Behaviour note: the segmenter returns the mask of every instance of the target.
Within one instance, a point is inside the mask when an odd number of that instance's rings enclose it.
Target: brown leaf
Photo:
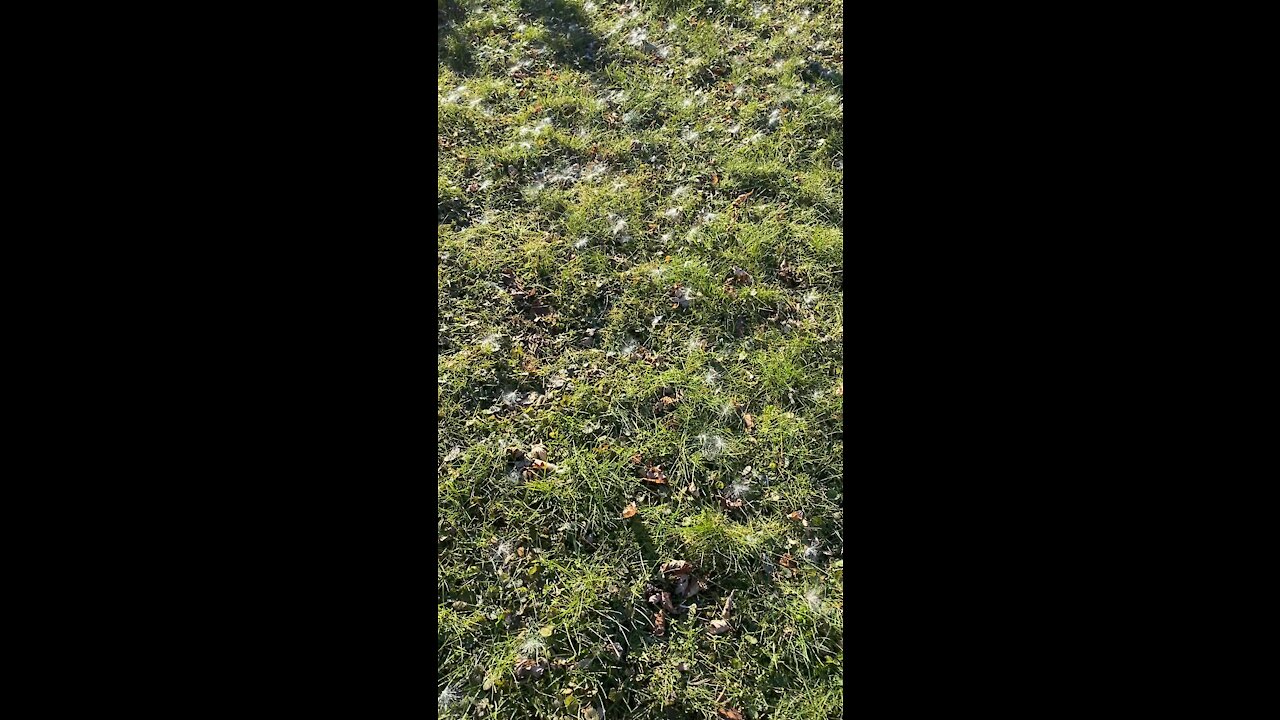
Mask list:
[[[636,504],[632,502],[623,510],[622,515],[623,518],[630,518],[636,515],[638,511]]]
[[[719,715],[727,720],[745,720],[744,716],[740,711],[733,709],[728,709],[722,708],[717,711]]]
[[[548,456],[548,449],[544,444],[538,443],[532,446],[530,450],[530,455],[535,458],[545,461]]]
[[[804,519],[804,514],[802,510],[798,510],[786,515],[789,520],[799,521]]]
[[[787,553],[779,558],[779,562],[783,567],[792,568],[796,568],[798,565],[792,557],[790,553]]]
[[[755,424],[752,415],[748,413],[743,415],[743,417],[746,427],[749,431],[753,429]]]
[[[693,498],[699,498],[701,494],[698,488],[695,483],[691,481],[686,489]]]
[[[687,575],[692,572],[693,568],[692,564],[684,560],[674,560],[664,564],[660,567],[660,571],[665,574],[674,575]]]
[[[641,455],[637,453],[632,455],[630,459],[632,463],[637,465],[642,464],[642,459]]]
[[[665,631],[665,619],[663,611],[659,610],[655,615],[654,622],[653,634],[660,637],[664,635]]]
[[[524,658],[517,662],[514,669],[517,681],[523,681],[531,678],[536,679],[540,678],[545,674],[550,664],[544,659],[535,660],[530,658]]]
[[[656,465],[647,469],[644,476],[645,481],[655,484],[662,485],[667,484],[667,478],[662,470],[660,465]]]
[[[708,632],[713,635],[721,635],[732,631],[732,628],[728,621],[720,619],[716,619],[711,621]]]

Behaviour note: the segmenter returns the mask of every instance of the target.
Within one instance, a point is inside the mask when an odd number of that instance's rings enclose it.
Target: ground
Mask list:
[[[841,7],[833,3],[722,1],[619,3],[603,0],[466,0],[438,5],[438,704],[442,717],[636,719],[681,718],[836,719],[843,711],[843,355],[843,60]]]

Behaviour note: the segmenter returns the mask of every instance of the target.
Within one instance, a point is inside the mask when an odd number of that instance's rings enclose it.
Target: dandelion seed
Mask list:
[[[756,132],[745,140],[744,141],[744,145],[749,145],[754,143],[764,137],[763,133],[759,132]]]
[[[524,141],[517,144],[520,149],[527,150],[531,149],[533,146],[529,141]]]
[[[461,693],[451,687],[447,687],[439,694],[438,703],[438,708],[442,710],[447,709],[461,698]]]
[[[661,243],[667,243],[671,241],[672,237],[672,233],[664,233],[660,238]]]
[[[670,219],[675,219],[680,216],[680,212],[679,208],[672,207],[662,213],[665,218]]]
[[[817,291],[811,289],[803,296],[802,300],[806,306],[813,306],[819,298]]]
[[[726,131],[731,135],[736,135],[740,132],[741,128],[740,124],[735,123],[727,128]]]
[[[686,350],[689,352],[700,350],[705,346],[705,342],[700,338],[696,336],[692,336],[686,342]]]
[[[626,228],[627,224],[626,220],[619,218],[612,228],[612,232],[615,236],[619,234]]]
[[[699,139],[700,135],[697,131],[692,130],[688,130],[682,134],[682,139],[690,143],[694,142]]]
[[[805,595],[806,602],[812,611],[818,612],[822,606],[820,590],[813,588],[807,591]]]
[[[625,356],[629,356],[635,352],[637,345],[633,342],[624,346],[621,351],[621,354]]]
[[[819,555],[819,543],[815,543],[815,544],[808,546],[803,549],[803,557],[807,560],[816,561]]]
[[[519,653],[524,656],[532,656],[545,648],[545,644],[537,634],[533,633],[519,646]]]
[[[836,159],[833,163],[833,168],[838,171],[842,171],[844,163],[842,159]]]
[[[788,27],[785,31],[785,36],[790,37],[796,35],[799,29],[797,26],[792,25]]]
[[[741,98],[746,92],[746,87],[743,85],[739,85],[735,88],[734,93],[735,97]]]
[[[658,323],[663,319],[664,315],[655,315],[652,320],[651,327],[655,329]]]
[[[664,46],[658,49],[657,54],[661,58],[665,59],[669,57],[670,51],[668,47]]]
[[[720,407],[719,414],[722,419],[730,417],[736,412],[736,408],[732,402],[726,402]]]
[[[517,391],[512,391],[501,396],[501,402],[509,407],[513,407],[519,404],[521,394]]]
[[[610,185],[611,190],[616,191],[622,190],[625,186],[625,182],[618,180]]]
[[[700,215],[698,219],[698,224],[705,224],[710,223],[716,220],[720,216],[713,212],[708,211]]]
[[[584,238],[579,240],[574,244],[574,248],[580,250],[584,249],[588,244],[588,239]]]
[[[781,114],[779,109],[774,109],[770,114],[768,118],[768,123],[771,128],[778,125],[780,121]]]
[[[510,543],[503,540],[497,547],[494,552],[495,559],[499,561],[503,560],[510,555],[511,551]]]
[[[723,452],[727,444],[723,438],[717,435],[701,436],[702,444],[702,454],[708,459],[713,459]]]
[[[742,478],[732,483],[729,489],[732,497],[736,498],[740,498],[749,492],[752,486],[751,480],[747,478]]]
[[[693,106],[693,100],[689,98],[685,98],[681,103],[681,107],[686,109]]]
[[[713,386],[716,384],[720,377],[719,373],[713,369],[709,369],[704,375],[703,381],[706,386]]]
[[[676,188],[673,192],[671,196],[674,199],[679,199],[690,193],[690,186],[684,185]]]
[[[587,12],[594,13],[597,8],[596,4],[590,0],[586,1],[583,6]]]
[[[665,269],[660,267],[650,270],[650,275],[656,280],[660,280],[665,274]]]
[[[480,190],[485,190],[489,188],[492,184],[492,179],[486,177],[478,186]]]
[[[673,22],[668,22],[664,29],[664,31],[669,33],[676,31],[676,24]]]
[[[634,112],[626,112],[623,116],[623,122],[628,125],[633,124],[638,120],[638,115]]]
[[[491,352],[495,351],[498,347],[500,335],[494,334],[483,339],[480,344],[486,351]]]
[[[643,42],[647,40],[648,34],[647,30],[643,28],[634,28],[628,35],[626,41],[629,44],[633,46],[640,46]]]

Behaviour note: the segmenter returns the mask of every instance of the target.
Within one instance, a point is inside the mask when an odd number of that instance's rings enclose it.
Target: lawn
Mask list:
[[[603,0],[463,0],[438,7],[438,705],[442,717],[635,719],[688,718],[826,719],[843,711],[843,113],[842,7],[829,3],[735,1],[616,3]]]

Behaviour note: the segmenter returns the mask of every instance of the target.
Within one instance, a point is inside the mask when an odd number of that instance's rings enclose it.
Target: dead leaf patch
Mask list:
[[[636,515],[638,511],[636,504],[632,502],[623,510],[622,515],[623,518],[630,518]]]

